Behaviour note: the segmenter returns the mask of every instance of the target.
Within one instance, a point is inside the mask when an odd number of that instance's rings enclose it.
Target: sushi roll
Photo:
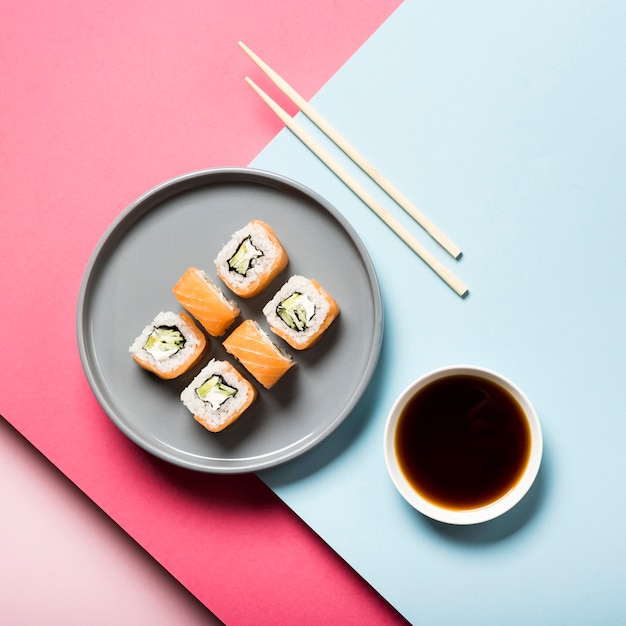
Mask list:
[[[182,392],[180,398],[189,411],[194,415],[194,419],[211,432],[219,432],[237,420],[252,403],[256,397],[257,392],[253,386],[228,362],[212,359]]]
[[[235,329],[223,343],[225,350],[236,358],[256,380],[267,389],[271,389],[289,369],[295,365],[293,359],[283,350],[275,345],[258,323],[252,320],[245,320]]]
[[[253,220],[233,234],[228,242],[220,251],[215,260],[215,266],[218,275],[231,291],[243,298],[248,298],[258,295],[286,266],[288,262],[288,256],[284,248],[271,227],[259,219]]]
[[[187,311],[191,313],[210,335],[215,337],[222,336],[240,314],[239,308],[235,302],[226,298],[219,287],[208,277],[204,271],[194,267],[190,267],[185,272],[174,287],[173,292],[178,301]]]
[[[173,379],[185,373],[198,362],[205,352],[207,345],[206,338],[202,332],[195,324],[191,317],[184,312],[179,314],[170,311],[159,313],[154,319],[151,324],[147,325],[129,348],[133,358],[141,367],[155,374],[163,379]]]
[[[331,296],[316,280],[295,275],[290,278],[264,307],[263,312],[272,331],[283,339],[292,347],[297,350],[302,350],[310,347],[317,342],[339,313],[339,307]]]

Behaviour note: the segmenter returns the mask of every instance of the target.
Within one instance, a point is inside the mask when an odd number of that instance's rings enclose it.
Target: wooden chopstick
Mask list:
[[[290,85],[241,41],[237,43],[243,50],[283,93],[326,135],[382,189],[400,206],[440,245],[452,256],[457,259],[461,256],[462,250],[448,237],[358,152]]]
[[[392,215],[336,161],[278,104],[249,78],[245,77],[246,81],[274,112],[289,129],[295,135],[385,223],[450,287],[460,296],[464,297],[468,292],[467,286],[462,282],[421,244],[417,241],[413,235]]]

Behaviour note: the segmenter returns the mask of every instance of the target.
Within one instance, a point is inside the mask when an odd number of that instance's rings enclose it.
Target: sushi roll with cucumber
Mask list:
[[[194,415],[194,419],[211,432],[217,432],[221,431],[238,419],[255,400],[257,393],[254,387],[228,362],[212,359],[182,392],[180,398],[189,411]]]
[[[193,315],[210,335],[216,337],[222,336],[240,314],[239,306],[233,301],[226,298],[222,291],[208,276],[204,271],[194,267],[189,267],[173,288],[173,293],[183,308]]]
[[[206,338],[190,316],[183,311],[179,314],[170,311],[159,313],[154,319],[151,324],[147,325],[129,348],[133,358],[141,367],[155,374],[162,379],[173,379],[185,373],[197,363],[205,353],[207,345]]]
[[[339,308],[336,302],[324,288],[315,279],[309,279],[299,275],[294,275],[288,280],[265,306],[263,312],[272,331],[283,339],[293,348],[297,350],[302,350],[310,347],[317,342],[339,313]]]
[[[267,334],[256,321],[248,319],[241,323],[227,338],[223,343],[225,350],[237,359],[253,377],[267,389],[272,388],[295,363],[291,356],[285,351],[275,345]]]
[[[286,251],[271,227],[263,221],[255,219],[236,231],[217,255],[215,262],[217,274],[230,290],[237,295],[244,298],[254,297],[267,287],[274,278],[287,266],[288,256]]]

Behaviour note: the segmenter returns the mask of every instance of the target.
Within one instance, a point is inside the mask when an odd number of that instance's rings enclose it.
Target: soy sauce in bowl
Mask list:
[[[395,447],[400,466],[407,479],[422,496],[438,506],[454,509],[471,509],[487,505],[507,493],[521,478],[529,460],[531,437],[527,419],[519,403],[504,388],[489,380],[476,376],[461,374],[433,381],[422,389],[411,399],[402,412],[397,425]]]
[[[384,452],[386,465],[392,481],[405,500],[421,513],[438,521],[454,524],[473,524],[488,521],[505,513],[521,500],[533,484],[540,467],[543,449],[542,431],[535,409],[522,391],[509,380],[493,371],[475,366],[449,366],[426,374],[411,383],[398,397],[388,415],[384,436]]]

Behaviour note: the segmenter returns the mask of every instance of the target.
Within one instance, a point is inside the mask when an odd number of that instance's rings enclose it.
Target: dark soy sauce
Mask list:
[[[429,383],[410,400],[399,419],[395,440],[396,454],[402,471],[417,492],[432,503],[449,509],[460,510],[481,507],[493,502],[508,492],[521,478],[530,456],[531,440],[529,425],[522,409],[510,393],[495,383],[473,375],[452,375]]]

